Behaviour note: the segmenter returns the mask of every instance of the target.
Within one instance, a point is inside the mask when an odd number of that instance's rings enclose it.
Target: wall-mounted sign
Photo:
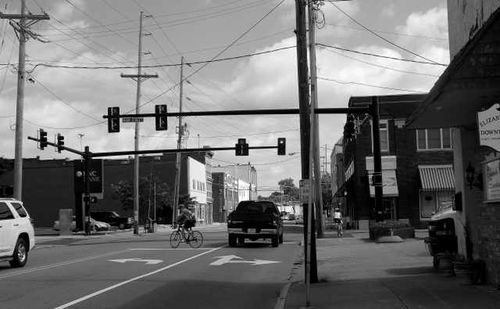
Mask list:
[[[478,121],[479,144],[483,146],[488,146],[492,148],[497,151],[500,151],[500,104],[494,103],[489,109],[477,113]]]
[[[485,201],[488,202],[500,201],[500,159],[495,159],[488,162],[484,163],[484,168],[483,173],[484,181]]]

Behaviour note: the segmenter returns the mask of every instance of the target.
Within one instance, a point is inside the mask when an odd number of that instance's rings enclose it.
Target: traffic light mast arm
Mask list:
[[[299,114],[299,109],[260,109],[255,110],[232,110],[210,111],[175,112],[162,114],[162,116],[170,117],[203,116],[214,116],[237,115],[264,115],[287,114]],[[370,113],[370,109],[363,107],[352,107],[350,108],[319,108],[315,109],[315,113],[320,114],[341,114],[352,113],[357,114]],[[156,113],[144,113],[142,114],[122,114],[113,116],[107,115],[103,115],[104,119],[116,117],[116,118],[141,117],[155,117]]]
[[[203,152],[212,151],[231,150],[235,150],[235,147],[211,147],[209,148],[194,148],[172,149],[158,149],[150,150],[128,151],[104,152],[96,152],[91,154],[92,157],[120,156],[138,154],[138,155],[143,154],[167,153],[188,152]],[[255,146],[253,147],[249,147],[249,149],[276,149],[278,146]]]
[[[60,146],[56,143],[51,142],[47,141],[46,144],[54,147],[59,148],[62,150],[66,150],[66,151],[70,152],[83,156],[85,155],[85,153],[65,146]],[[41,139],[28,136],[28,140],[32,140],[34,141],[41,142]]]

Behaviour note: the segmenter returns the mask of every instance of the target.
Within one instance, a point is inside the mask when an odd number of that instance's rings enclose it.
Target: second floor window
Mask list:
[[[416,129],[417,146],[417,150],[445,150],[452,149],[452,145],[451,128],[439,128],[435,129]]]
[[[380,148],[381,152],[389,152],[389,137],[388,120],[380,120],[379,124],[380,140]],[[372,152],[373,150],[373,131],[372,133]]]

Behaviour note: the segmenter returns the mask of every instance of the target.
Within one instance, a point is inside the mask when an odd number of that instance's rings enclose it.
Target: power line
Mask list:
[[[394,43],[378,34],[362,24],[355,19],[335,4],[334,4],[332,0],[328,0],[330,4],[331,4],[338,10],[346,16],[351,20],[360,26],[364,29],[369,32],[388,43],[394,46],[411,54],[432,63],[439,64],[439,63],[430,59],[420,55],[408,49]]]
[[[321,80],[323,80],[335,82],[341,84],[351,84],[364,86],[382,89],[391,90],[401,91],[413,93],[423,93],[424,91],[411,90],[409,89],[397,88],[381,86],[368,84],[359,82],[345,81],[341,81],[329,78],[323,77],[318,77],[320,76],[316,77]]]

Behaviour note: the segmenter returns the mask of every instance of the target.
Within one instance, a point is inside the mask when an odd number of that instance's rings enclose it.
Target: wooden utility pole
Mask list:
[[[315,218],[317,237],[321,239],[324,235],[323,208],[320,165],[319,142],[319,120],[315,110],[318,107],[316,57],[315,37],[316,19],[315,10],[313,1],[309,1],[308,8],[309,34],[309,53],[311,77],[310,76],[311,98],[311,112],[312,134],[311,132],[313,146],[312,147],[312,158],[313,174],[315,197],[314,201],[315,209]]]
[[[138,61],[138,70],[137,74],[121,74],[121,78],[131,78],[137,81],[136,104],[136,113],[139,114],[140,110],[141,84],[142,80],[150,78],[156,78],[159,76],[156,74],[150,75],[146,74],[142,74],[142,36],[143,38],[142,27],[143,17],[148,17],[143,15],[143,11],[141,11],[140,14],[139,32]],[[139,225],[139,155],[136,154],[134,160],[134,228],[134,234],[139,234],[138,223]],[[139,151],[139,121],[135,121],[135,151]]]
[[[14,197],[19,200],[22,200],[22,194],[23,146],[23,125],[24,103],[24,88],[26,76],[25,67],[25,44],[29,37],[42,41],[38,35],[29,30],[30,27],[40,20],[48,20],[49,16],[46,14],[40,15],[26,14],[26,7],[25,0],[21,0],[21,14],[6,14],[0,13],[0,19],[10,19],[9,23],[14,28],[19,39],[18,81],[17,86],[16,116],[15,129],[15,150],[14,173]],[[19,22],[13,21],[15,20],[19,20]]]
[[[172,223],[174,223],[177,216],[178,208],[179,197],[180,183],[181,170],[182,166],[181,161],[182,155],[179,151],[176,154],[176,162],[174,195],[172,219]],[[179,99],[179,113],[182,113],[183,95],[183,79],[184,79],[183,75],[184,57],[181,57],[180,76],[180,81],[179,88],[180,86]],[[182,116],[178,116],[178,130],[177,149],[181,149],[182,145],[183,131]]]
[[[310,130],[311,126],[310,121],[309,88],[309,78],[307,60],[307,46],[306,23],[306,0],[296,0],[296,27],[295,31],[297,40],[297,58],[298,80],[299,109],[300,113],[300,127],[301,149],[301,178],[307,183],[310,179],[310,170],[309,166],[310,156]],[[303,203],[304,227],[304,257],[306,285],[307,303],[309,302],[309,284],[312,282],[318,282],[316,254],[315,235],[310,231],[314,231],[314,221],[312,216],[308,215],[312,210],[307,203]]]

